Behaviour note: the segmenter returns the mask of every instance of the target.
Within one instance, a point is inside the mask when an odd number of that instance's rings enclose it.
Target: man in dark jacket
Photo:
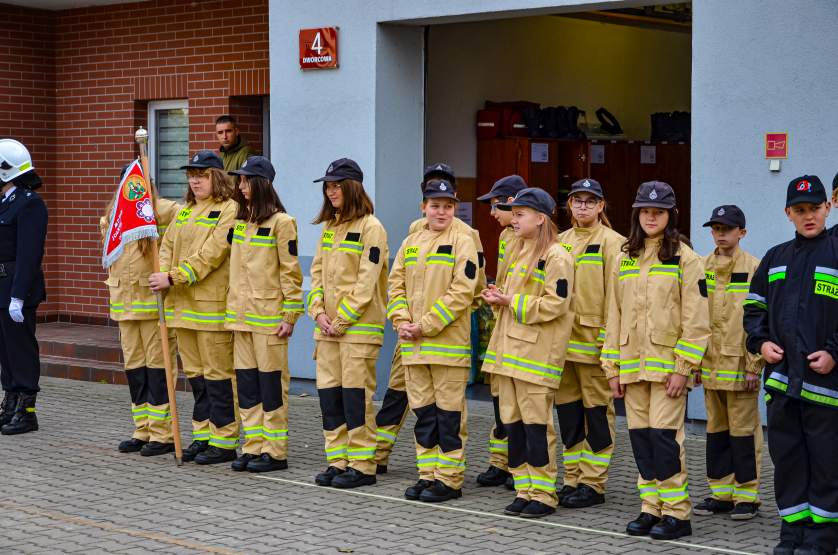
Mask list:
[[[838,546],[838,372],[835,367],[838,356],[838,240],[825,230],[830,207],[824,187],[818,177],[806,175],[795,179],[789,184],[785,212],[796,229],[795,239],[768,250],[754,274],[745,304],[744,322],[749,352],[762,354],[767,364],[764,372],[768,418],[769,451],[775,466],[775,494],[782,522],[780,542],[774,549],[774,555],[810,555],[833,554]]]
[[[225,172],[234,171],[240,169],[243,163],[251,156],[258,154],[247,142],[241,134],[233,117],[229,115],[222,115],[216,119],[216,133],[219,144],[219,154],[223,161]]]
[[[30,154],[24,145],[12,139],[0,139],[0,382],[4,391],[4,398],[0,406],[0,431],[5,436],[38,430],[35,404],[40,373],[39,351],[35,334],[37,306],[46,298],[44,279],[41,267],[47,226],[47,210],[43,201],[33,190],[41,186],[41,180],[34,170]]]

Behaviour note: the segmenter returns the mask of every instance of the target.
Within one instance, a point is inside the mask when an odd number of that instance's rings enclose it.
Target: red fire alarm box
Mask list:
[[[788,155],[788,133],[765,133],[765,155],[766,159],[787,159]]]
[[[327,27],[325,28],[301,29],[299,33],[299,60],[301,69],[332,69],[338,67],[338,27]]]

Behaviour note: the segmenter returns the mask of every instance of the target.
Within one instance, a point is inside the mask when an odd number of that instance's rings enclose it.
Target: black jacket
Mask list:
[[[772,247],[762,260],[751,282],[750,292],[745,301],[744,326],[747,333],[747,347],[750,352],[758,354],[764,341],[773,341],[785,351],[780,363],[766,365],[764,376],[767,390],[838,409],[838,366],[828,375],[820,375],[809,368],[808,355],[819,350],[826,350],[838,362],[838,238],[825,231],[815,238],[808,240],[797,234],[794,240]]]
[[[0,202],[0,265],[0,308],[7,310],[11,297],[22,299],[26,308],[36,307],[46,299],[45,284],[41,265],[47,228],[47,208],[38,194],[27,188],[18,187],[5,202]],[[4,198],[0,194],[0,201]]]

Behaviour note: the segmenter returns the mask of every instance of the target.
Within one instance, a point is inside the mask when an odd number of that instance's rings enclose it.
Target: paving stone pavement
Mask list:
[[[502,488],[479,488],[473,480],[486,467],[485,440],[492,421],[490,403],[470,401],[467,481],[463,498],[440,506],[404,500],[402,491],[416,480],[409,420],[390,460],[390,471],[374,486],[348,491],[313,486],[313,475],[325,468],[317,398],[294,395],[290,401],[290,469],[263,475],[230,472],[228,465],[200,467],[190,463],[178,468],[169,456],[149,458],[116,452],[116,444],[131,432],[127,387],[44,377],[38,411],[41,431],[20,436],[0,436],[0,553],[352,553],[361,554],[498,553],[509,554],[568,553],[693,553],[767,553],[776,542],[779,527],[773,496],[773,468],[764,456],[761,517],[740,523],[721,517],[693,517],[694,536],[678,542],[660,542],[623,535],[624,526],[639,512],[634,465],[623,418],[618,421],[618,440],[605,504],[590,509],[560,510],[548,519],[529,521],[501,514],[514,495]],[[704,480],[703,427],[689,425],[687,445],[692,500],[698,503],[708,492]],[[177,394],[184,439],[192,403],[189,393]]]

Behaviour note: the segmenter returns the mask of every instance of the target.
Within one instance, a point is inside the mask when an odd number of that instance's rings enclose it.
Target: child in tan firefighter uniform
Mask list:
[[[430,502],[440,502],[460,497],[464,477],[467,434],[467,418],[465,392],[471,363],[471,329],[470,308],[474,301],[479,262],[473,239],[452,224],[457,201],[454,185],[446,179],[432,179],[425,183],[423,209],[426,216],[426,226],[406,238],[399,249],[389,281],[389,316],[398,335],[405,372],[409,405],[417,419],[414,430],[419,480],[405,491],[405,498]]]
[[[639,187],[633,207],[630,234],[625,244],[616,275],[617,285],[611,298],[606,326],[606,340],[602,352],[603,363],[614,397],[624,397],[631,444],[639,473],[637,484],[642,503],[641,515],[626,526],[628,535],[649,535],[655,539],[673,539],[691,534],[689,498],[683,441],[687,389],[691,375],[698,372],[710,335],[704,268],[700,257],[679,239],[675,195],[671,187],[662,181],[645,182]]]
[[[502,229],[499,239],[495,282],[495,286],[502,290],[506,276],[507,266],[505,257],[507,250],[514,252],[516,238],[512,225],[512,211],[498,209],[498,204],[512,201],[516,194],[528,186],[520,175],[509,175],[495,182],[489,192],[481,196],[477,200],[484,203],[490,203],[491,213]],[[477,476],[478,484],[489,487],[505,485],[510,489],[515,489],[508,467],[508,454],[509,442],[500,417],[499,394],[497,385],[491,378],[491,374],[486,374],[490,389],[494,412],[494,422],[490,431],[488,443],[489,459],[489,468]]]
[[[573,297],[574,323],[561,385],[556,396],[556,408],[563,445],[564,483],[559,495],[561,506],[569,508],[583,508],[603,503],[605,487],[614,447],[615,417],[613,400],[608,382],[600,363],[600,350],[605,338],[605,316],[615,283],[612,278],[618,263],[625,238],[612,230],[605,212],[605,200],[601,183],[587,177],[572,184],[567,204],[573,226],[559,235],[558,242],[575,257],[575,273]]]
[[[297,232],[295,219],[287,214],[272,184],[276,172],[270,162],[262,156],[248,157],[239,169],[228,173],[239,178],[236,198],[239,208],[231,238],[230,279],[225,318],[225,328],[234,332],[234,359],[240,415],[244,434],[243,454],[230,465],[235,471],[265,472],[287,468],[288,414],[288,390],[290,382],[288,363],[288,339],[292,334],[295,323],[304,310],[302,298],[302,275],[297,256]]]
[[[183,453],[183,460],[205,465],[234,461],[240,433],[235,404],[232,332],[224,329],[224,313],[229,276],[229,236],[237,211],[237,203],[231,199],[233,191],[220,159],[213,151],[198,151],[185,167],[188,181],[186,203],[164,235],[160,252],[161,272],[149,275],[149,283],[153,291],[168,290],[165,303],[166,321],[176,331],[178,350],[195,399],[193,414],[193,441]]]
[[[108,269],[107,285],[110,293],[110,318],[118,323],[126,377],[128,381],[132,413],[135,428],[131,439],[122,441],[117,448],[122,453],[139,452],[144,456],[153,456],[173,452],[174,448],[166,378],[161,345],[157,299],[148,287],[148,277],[153,269],[151,246],[154,239],[145,238],[125,244],[123,253]],[[161,239],[167,227],[174,219],[179,207],[175,202],[160,198],[152,185],[156,221]],[[114,201],[112,199],[100,221],[100,230],[104,239],[111,223]],[[176,341],[173,329],[169,331],[169,343],[172,361],[176,362]],[[124,177],[126,166],[120,178]]]
[[[512,211],[512,224],[518,238],[518,246],[509,262],[509,270],[503,290],[491,285],[482,293],[484,300],[499,309],[499,318],[491,338],[483,367],[497,384],[502,424],[509,438],[508,462],[517,494],[513,502],[504,509],[506,514],[528,518],[539,518],[553,513],[558,503],[557,492],[556,435],[552,415],[555,393],[561,383],[565,354],[574,319],[570,306],[574,282],[573,258],[556,240],[557,230],[551,218],[555,210],[555,202],[547,192],[537,188],[525,188],[510,203],[499,204],[499,208]]]
[[[362,187],[363,174],[356,162],[343,158],[330,164],[325,176],[314,182],[322,182],[323,205],[315,223],[324,223],[322,236],[311,266],[311,291],[308,297],[308,313],[316,322],[314,336],[317,386],[323,421],[327,469],[314,478],[317,485],[352,488],[375,483],[375,416],[372,400],[376,387],[376,362],[384,335],[388,254],[386,230],[373,214],[373,204]]]
[[[387,389],[381,407],[376,415],[376,452],[377,474],[387,473],[387,464],[399,432],[403,425],[409,410],[405,380],[405,371],[402,362],[400,346],[397,344],[394,349]],[[476,310],[482,302],[479,297],[479,293],[486,285],[485,267],[483,249],[478,231],[455,216],[452,225],[463,233],[473,238],[478,255],[479,263],[478,278],[476,286],[475,301],[471,309]],[[419,185],[422,191],[428,180],[435,178],[446,179],[456,187],[455,175],[452,168],[443,162],[429,165],[425,170],[423,180]],[[412,222],[409,228],[408,235],[416,232],[426,225],[426,218],[422,217]]]
[[[705,227],[710,227],[716,248],[704,261],[712,334],[701,368],[701,382],[703,386],[707,416],[706,467],[711,496],[693,508],[696,515],[728,513],[733,520],[747,520],[757,515],[758,491],[763,438],[758,408],[758,393],[764,361],[761,356],[747,353],[743,323],[744,306],[750,282],[760,261],[739,247],[740,240],[746,235],[744,212],[735,205],[724,205],[714,209]]]

